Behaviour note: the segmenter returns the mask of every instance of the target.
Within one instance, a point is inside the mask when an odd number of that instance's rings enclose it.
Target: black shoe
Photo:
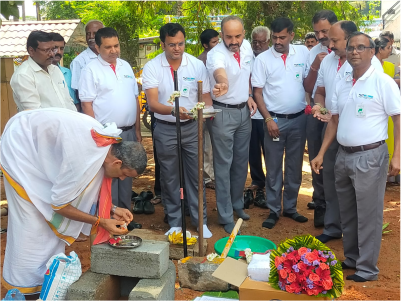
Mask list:
[[[134,215],[135,214],[140,214],[144,213],[144,202],[146,202],[141,199],[137,199],[135,202],[133,210]]]
[[[272,212],[268,215],[270,216],[262,223],[262,227],[270,229],[274,228],[275,225],[279,218],[274,212]]]
[[[249,209],[250,206],[254,203],[254,199],[253,192],[251,189],[247,189],[244,194],[244,207],[245,209]]]
[[[294,213],[287,213],[283,212],[283,216],[285,217],[289,217],[298,222],[303,223],[308,221],[308,217],[307,219],[305,216],[303,216],[296,212]]]
[[[346,276],[347,281],[348,280],[352,280],[356,282],[363,282],[370,281],[366,279],[355,274],[352,275]]]
[[[343,270],[350,269],[356,270],[356,268],[354,267],[349,266],[346,264],[344,263],[346,262],[341,262],[341,265]]]
[[[164,223],[168,224],[168,215],[166,214],[165,213],[164,220],[163,219]]]
[[[316,207],[314,211],[314,227],[324,227],[324,221],[325,213],[326,209],[321,207]]]
[[[143,202],[144,206],[143,204],[143,212],[146,214],[153,214],[155,211],[154,205],[148,200]]]
[[[342,237],[333,237],[325,234],[321,234],[321,235],[314,237],[317,239],[321,242],[324,243],[326,243],[331,240],[335,239],[339,239]]]
[[[313,200],[307,204],[307,207],[310,209],[315,209],[316,205],[315,207],[315,203]]]
[[[132,202],[133,201],[135,200],[133,199],[139,195],[134,191],[132,191],[131,198]]]
[[[259,189],[256,191],[256,195],[254,201],[255,206],[263,208],[267,208],[267,203],[265,195],[263,189]]]
[[[131,231],[134,229],[141,229],[142,227],[142,225],[133,221],[127,225],[127,228],[130,232]]]

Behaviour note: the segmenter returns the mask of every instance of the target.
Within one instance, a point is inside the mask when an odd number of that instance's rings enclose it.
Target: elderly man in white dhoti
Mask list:
[[[20,112],[8,122],[1,138],[0,155],[1,169],[5,175],[4,183],[9,209],[7,241],[3,269],[3,285],[8,289],[17,288],[26,295],[40,293],[46,269],[46,262],[54,255],[65,251],[65,244],[72,244],[80,233],[88,234],[97,234],[94,243],[106,241],[110,234],[119,235],[125,234],[127,230],[123,225],[132,221],[133,217],[129,210],[116,207],[111,204],[111,178],[135,177],[143,172],[147,163],[146,152],[138,142],[121,142],[120,133],[115,124],[103,125],[89,116],[61,108],[48,108]]]

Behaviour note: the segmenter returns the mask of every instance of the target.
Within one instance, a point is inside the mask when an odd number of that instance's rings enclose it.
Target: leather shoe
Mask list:
[[[249,209],[250,206],[254,203],[254,199],[253,192],[251,189],[247,189],[244,194],[244,207],[245,209]]]
[[[265,195],[263,189],[259,189],[256,191],[256,195],[254,201],[255,206],[262,208],[267,208],[267,203]]]
[[[155,211],[154,205],[148,200],[144,201],[143,202],[143,212],[146,214],[153,214]]]
[[[316,207],[314,211],[314,227],[323,227],[324,225],[324,221],[325,213],[326,209],[321,207]]]
[[[267,219],[262,223],[262,227],[270,229],[274,228],[275,225],[279,218],[274,212],[270,212],[270,213]]]
[[[307,207],[310,209],[315,209],[316,205],[315,207],[315,203],[313,200],[307,204]]]
[[[134,191],[132,191],[131,198],[132,202],[133,201],[135,200],[133,199],[139,195]]]
[[[131,222],[127,225],[127,229],[130,231],[132,231],[134,229],[141,229],[142,227],[142,225],[133,221]]]
[[[140,214],[144,213],[144,201],[141,199],[137,199],[135,202],[133,210],[134,215],[135,214]]]

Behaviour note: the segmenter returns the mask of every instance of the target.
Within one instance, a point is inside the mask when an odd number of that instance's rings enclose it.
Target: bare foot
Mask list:
[[[79,237],[74,241],[77,242],[83,242],[88,240],[88,237],[82,233],[80,233]]]

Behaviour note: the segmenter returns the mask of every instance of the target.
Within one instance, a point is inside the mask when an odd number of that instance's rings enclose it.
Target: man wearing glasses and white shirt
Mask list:
[[[27,50],[30,57],[16,70],[11,79],[10,84],[13,91],[13,96],[20,112],[21,110],[55,107],[64,108],[76,111],[73,101],[69,94],[67,84],[61,71],[57,66],[52,65],[54,54],[54,43],[50,34],[42,31],[32,31],[28,37],[27,42]]]

